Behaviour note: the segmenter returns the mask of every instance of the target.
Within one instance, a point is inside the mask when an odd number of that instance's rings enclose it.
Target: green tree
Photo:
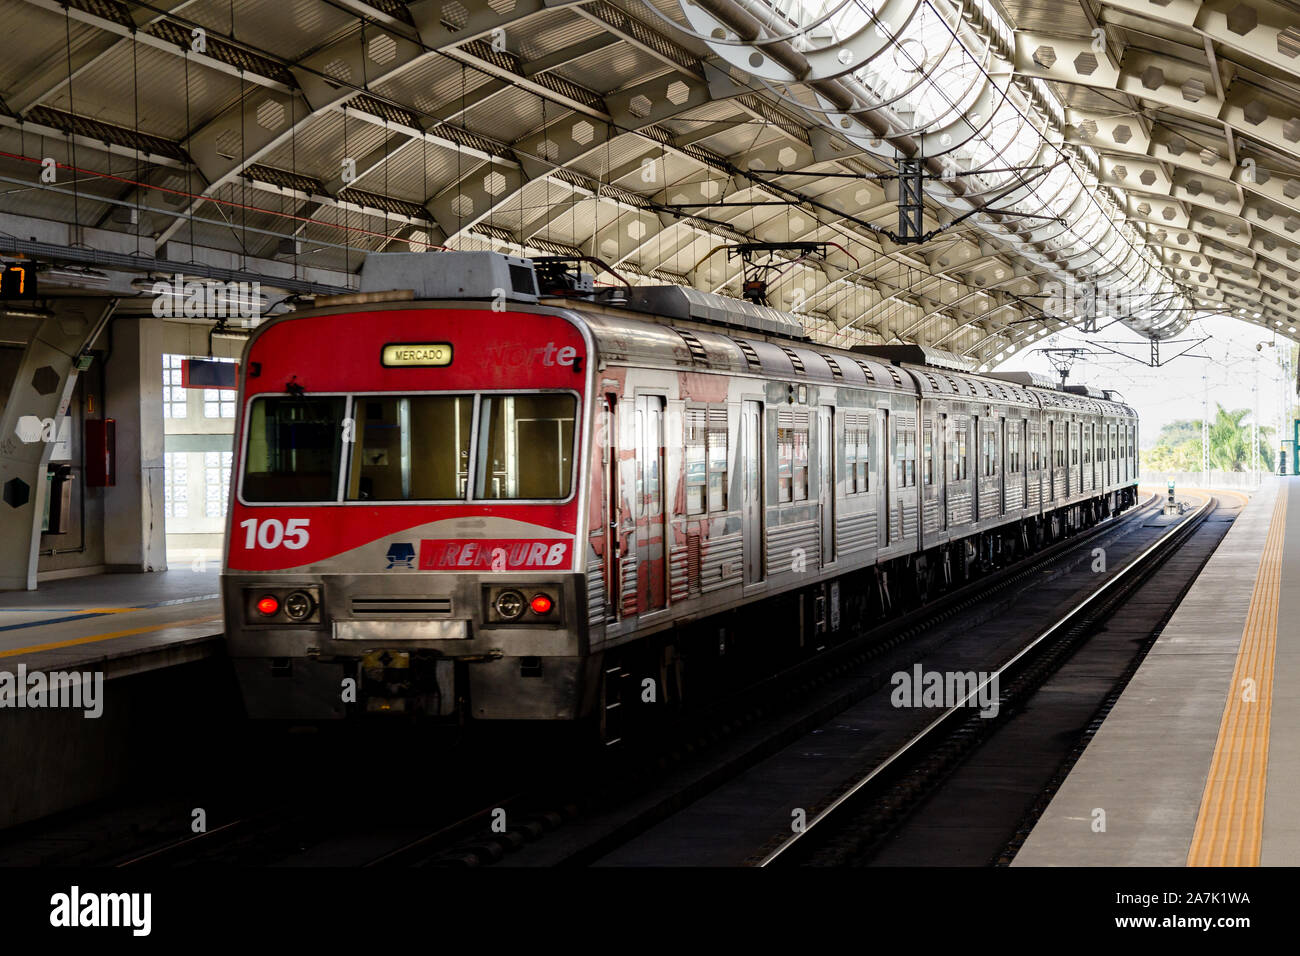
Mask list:
[[[1171,446],[1177,446],[1190,439],[1194,439],[1199,443],[1201,435],[1201,420],[1177,420],[1167,423],[1161,429],[1155,444],[1165,444]]]
[[[1209,467],[1213,470],[1243,472],[1251,467],[1251,427],[1248,421],[1249,409],[1229,411],[1216,403],[1216,415],[1209,425]],[[1144,454],[1144,464],[1153,471],[1198,471],[1201,467],[1201,420],[1179,420],[1163,426],[1155,446]],[[1261,467],[1271,471],[1274,467],[1273,429],[1262,425],[1258,430],[1259,458]]]

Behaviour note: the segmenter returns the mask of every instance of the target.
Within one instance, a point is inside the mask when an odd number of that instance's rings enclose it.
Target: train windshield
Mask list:
[[[349,500],[440,500],[464,498],[467,489],[474,396],[428,396],[394,397],[365,396],[356,398],[353,454],[347,496]]]
[[[339,469],[343,439],[341,424],[346,403],[345,397],[262,397],[253,401],[248,426],[247,457],[243,482],[244,500],[262,502],[332,501],[337,498]]]
[[[565,392],[467,395],[259,397],[251,403],[242,500],[253,503],[322,502],[347,501],[563,500],[569,496],[572,484],[577,398]]]
[[[566,498],[569,493],[572,471],[573,432],[576,412],[576,398],[566,394],[522,394],[518,395],[484,395],[481,401],[476,497],[483,499],[553,500]]]

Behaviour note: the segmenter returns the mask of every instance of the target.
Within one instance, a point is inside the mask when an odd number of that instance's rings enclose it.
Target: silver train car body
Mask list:
[[[339,698],[339,683],[374,669],[376,656],[414,650],[408,672],[378,683],[381,707],[465,719],[606,720],[647,674],[659,683],[664,704],[690,698],[691,670],[715,672],[725,654],[807,652],[952,584],[1118,512],[1136,502],[1138,417],[1133,408],[1096,389],[1065,391],[1029,375],[983,376],[959,370],[951,357],[914,348],[842,350],[808,343],[793,315],[675,286],[634,289],[626,300],[539,297],[516,285],[508,306],[524,329],[530,316],[560,316],[580,329],[589,347],[577,423],[573,429],[577,518],[572,564],[540,576],[514,570],[416,571],[386,577],[337,563],[284,574],[225,571],[226,640],[253,717],[330,719],[377,708]],[[455,640],[403,640],[400,615],[369,620],[352,595],[382,604],[386,580],[393,600],[447,598],[438,626]],[[275,584],[318,589],[320,607],[305,625],[264,630],[250,625],[251,599]],[[544,581],[559,604],[561,627],[501,627],[490,605],[506,586],[528,596],[530,581]],[[417,294],[413,302],[370,302],[345,307],[374,324],[393,308],[458,309],[497,293],[461,279],[454,299]],[[344,307],[334,306],[274,320],[300,323]],[[408,268],[474,255],[441,253]],[[350,641],[331,640],[345,624]]]

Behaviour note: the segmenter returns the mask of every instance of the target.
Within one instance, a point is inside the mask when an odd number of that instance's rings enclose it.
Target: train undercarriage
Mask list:
[[[586,671],[596,682],[588,694],[590,728],[610,745],[650,723],[705,707],[798,662],[924,606],[928,602],[1090,528],[1136,504],[1136,487],[1127,487],[1103,496],[1067,505],[1049,513],[985,531],[912,555],[896,558],[754,604],[713,615],[596,655]]]

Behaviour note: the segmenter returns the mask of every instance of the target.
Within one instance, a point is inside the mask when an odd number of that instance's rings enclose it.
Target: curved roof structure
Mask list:
[[[813,340],[837,346],[906,342],[957,354],[983,371],[1063,326],[1115,319],[1152,338],[1171,338],[1198,313],[1229,314],[1295,338],[1300,288],[1300,5],[1280,0],[618,0],[66,0],[0,0],[16,45],[0,68],[0,255],[22,254],[57,264],[48,281],[140,294],[160,274],[261,281],[273,310],[289,296],[353,289],[366,252],[451,249],[600,257],[635,285],[671,283],[739,297],[744,277],[740,259],[721,248],[743,243],[826,243],[817,257],[777,250],[767,292],[772,307],[798,313]]]

